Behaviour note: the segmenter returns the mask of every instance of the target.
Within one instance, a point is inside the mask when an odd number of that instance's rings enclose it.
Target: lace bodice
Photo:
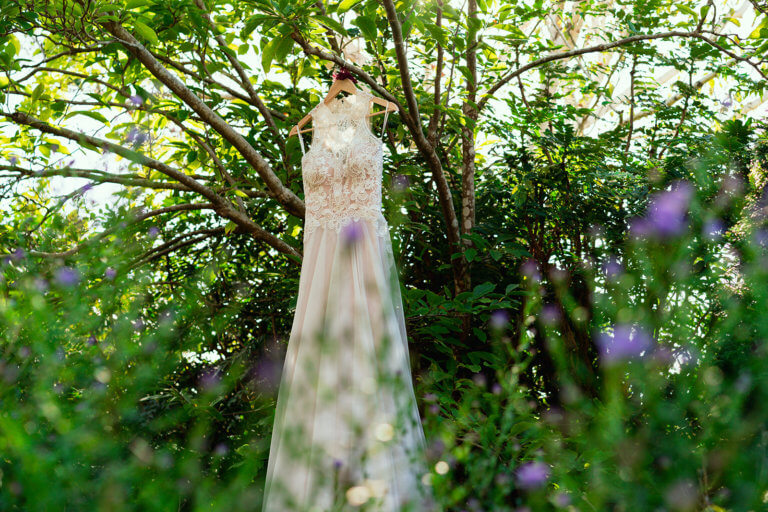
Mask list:
[[[382,141],[371,132],[367,115],[370,111],[372,93],[361,87],[357,94],[340,99],[333,99],[328,104],[321,102],[312,109],[313,134],[311,146],[302,156],[302,169],[305,197],[306,211],[304,232],[306,237],[320,226],[339,231],[351,220],[367,219],[375,222],[380,233],[388,228],[381,212],[382,152]]]

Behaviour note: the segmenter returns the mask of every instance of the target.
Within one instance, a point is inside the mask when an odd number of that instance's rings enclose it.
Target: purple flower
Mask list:
[[[90,335],[88,339],[87,340],[87,344],[90,345],[94,345],[97,343],[97,339],[94,335]]]
[[[660,238],[668,238],[682,234],[688,226],[687,215],[690,203],[693,196],[693,188],[691,184],[685,181],[678,181],[668,190],[657,193],[651,199],[645,217],[636,220],[632,223],[631,230],[635,236],[642,237],[654,236]]]
[[[489,323],[492,329],[496,330],[500,330],[505,328],[509,321],[509,313],[505,310],[496,310],[491,314]]]
[[[114,280],[117,274],[117,271],[113,268],[112,267],[108,267],[105,271],[105,278],[109,280]]]
[[[18,158],[15,156],[11,156],[9,159],[10,164],[12,165],[16,165],[17,161],[18,163]]]
[[[545,484],[549,476],[549,467],[542,462],[536,461],[527,462],[520,466],[516,473],[517,483],[520,488],[527,489],[534,489],[540,487]]]
[[[603,266],[603,271],[605,275],[608,279],[614,279],[620,276],[623,272],[623,267],[619,261],[615,256],[610,256]]]
[[[34,283],[37,290],[41,293],[45,293],[49,288],[49,284],[47,280],[43,278],[39,277],[35,279]]]
[[[132,324],[135,331],[140,331],[144,328],[145,324],[142,318],[136,318],[138,319],[132,321]]]
[[[764,229],[765,228],[761,228],[756,231],[754,235],[755,239],[755,242],[763,248],[768,247],[768,230]]]
[[[433,402],[437,401],[437,395],[433,393],[427,393],[424,397],[424,401],[429,402]]]
[[[126,136],[126,141],[132,144],[134,148],[138,148],[148,139],[148,135],[145,131],[138,128],[135,126],[131,128]]]
[[[437,415],[438,414],[440,410],[438,405],[437,404],[433,404],[429,406],[429,410],[431,414]]]
[[[437,459],[444,453],[445,449],[445,443],[441,439],[437,439],[432,441],[427,448],[426,453],[427,457],[432,460]]]
[[[219,456],[223,456],[226,455],[229,451],[229,449],[226,443],[221,442],[216,445],[216,446],[214,450],[214,454]]]
[[[715,241],[721,239],[725,231],[725,225],[723,221],[719,219],[715,218],[716,219],[710,219],[706,221],[703,227],[703,233],[706,238],[712,241]]]
[[[658,344],[651,353],[652,358],[659,363],[664,364],[670,364],[674,362],[675,358],[674,354],[672,350],[669,346]]]
[[[363,238],[363,229],[359,222],[353,221],[346,225],[342,229],[341,236],[343,241],[345,245],[353,245]]]
[[[25,253],[24,249],[20,248],[16,248],[12,254],[11,253],[11,258],[15,261],[20,261],[25,257]]]
[[[561,283],[565,281],[568,277],[568,271],[560,268],[554,265],[549,272],[549,276],[553,283]]]
[[[560,321],[561,315],[560,309],[556,304],[547,303],[542,307],[541,316],[543,322],[548,325],[553,325]]]
[[[334,458],[333,462],[333,466],[335,470],[336,470],[340,469],[343,464],[342,460]]]
[[[571,503],[571,499],[569,494],[561,491],[557,493],[554,499],[555,504],[560,508],[565,508]]]
[[[131,95],[129,99],[131,102],[138,106],[142,104],[144,101],[142,97],[138,95]]]
[[[198,384],[204,390],[209,390],[215,387],[221,380],[220,374],[217,368],[207,370],[200,376]]]
[[[678,481],[667,489],[664,498],[668,506],[675,510],[692,510],[696,507],[698,499],[698,492],[696,484],[690,479],[685,478]]]
[[[278,389],[281,377],[282,366],[273,359],[268,357],[263,357],[250,370],[251,379],[254,386],[266,392],[271,393]]]
[[[492,387],[492,393],[497,395],[501,393],[502,392],[502,388],[500,384],[497,382],[498,383],[494,383]]]
[[[92,189],[93,188],[93,184],[91,183],[87,183],[87,184],[81,187],[79,191],[81,194],[86,192]]]
[[[733,101],[731,96],[729,92],[729,96],[720,102],[723,107],[727,109],[729,108],[733,105]]]
[[[639,356],[651,347],[651,338],[641,326],[625,324],[620,324],[613,327],[613,334],[601,333],[597,336],[596,342],[600,351],[601,358],[608,363]]]
[[[539,271],[538,265],[536,261],[532,259],[528,259],[521,265],[520,270],[522,274],[526,277],[538,282],[541,280],[541,275]]]
[[[398,173],[394,175],[392,182],[392,186],[394,191],[400,193],[404,192],[410,186],[410,182],[408,176]]]
[[[159,230],[157,227],[153,226],[149,228],[148,232],[148,236],[151,238],[156,238],[159,234]]]
[[[56,280],[60,286],[71,287],[77,285],[80,279],[79,271],[70,267],[62,267],[57,270],[56,275]]]

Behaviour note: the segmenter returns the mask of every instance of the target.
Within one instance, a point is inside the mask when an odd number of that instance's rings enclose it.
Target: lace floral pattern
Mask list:
[[[321,226],[338,232],[348,223],[354,220],[368,220],[374,222],[379,236],[388,235],[388,226],[381,212],[381,189],[383,157],[381,140],[371,133],[367,116],[369,112],[372,94],[362,87],[357,94],[345,98],[332,100],[328,104],[321,102],[312,110],[313,134],[311,146],[301,159],[306,203],[305,236]]]

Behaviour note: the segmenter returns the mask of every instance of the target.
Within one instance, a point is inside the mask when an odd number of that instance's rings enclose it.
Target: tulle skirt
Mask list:
[[[279,388],[264,493],[262,512],[395,511],[399,512],[435,510],[428,483],[424,435],[413,389],[402,303],[386,220],[352,220],[339,231],[322,226],[306,234],[297,305]]]

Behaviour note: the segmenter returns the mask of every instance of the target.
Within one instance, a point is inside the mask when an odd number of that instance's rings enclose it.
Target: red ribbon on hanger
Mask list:
[[[341,80],[348,79],[352,81],[352,82],[356,84],[358,80],[346,67],[342,67],[333,74],[334,80]]]

